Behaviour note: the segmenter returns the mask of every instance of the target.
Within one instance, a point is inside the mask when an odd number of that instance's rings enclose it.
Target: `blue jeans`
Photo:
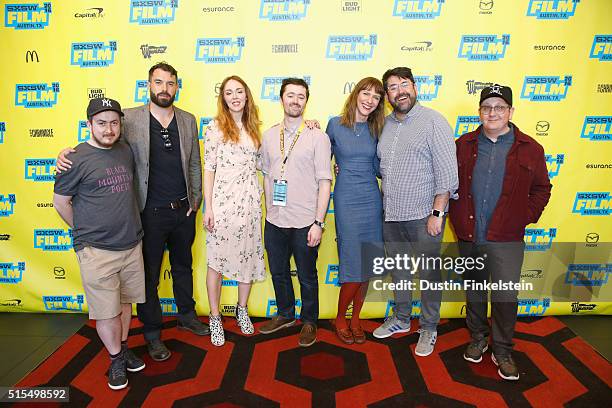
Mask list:
[[[278,315],[290,319],[295,318],[295,298],[290,270],[290,256],[294,256],[300,288],[302,306],[301,311],[301,320],[305,323],[317,323],[319,310],[318,291],[318,278],[316,264],[318,253],[318,247],[308,247],[307,242],[307,236],[310,226],[302,228],[284,228],[278,227],[266,221],[264,232],[264,242],[275,293]]]

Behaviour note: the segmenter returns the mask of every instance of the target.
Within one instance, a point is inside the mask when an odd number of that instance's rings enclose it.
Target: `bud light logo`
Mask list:
[[[84,142],[90,139],[91,135],[91,133],[88,127],[87,126],[87,121],[81,119],[78,123],[78,142]]]
[[[421,101],[431,101],[435,99],[438,95],[438,91],[442,83],[442,75],[432,75],[430,76],[415,76],[414,81],[417,87],[418,93],[418,99]]]
[[[546,102],[558,102],[566,98],[569,87],[572,85],[572,75],[566,75],[565,77],[555,76],[525,76],[524,83],[522,88],[521,97],[523,99],[527,99],[531,101]]]
[[[458,116],[457,119],[455,129],[455,139],[466,133],[472,132],[477,129],[480,124],[480,120],[479,116]]]
[[[106,67],[112,65],[115,60],[115,54],[117,50],[117,41],[109,41],[108,44],[101,42],[90,42],[72,43],[71,48],[71,65],[78,66],[82,68],[99,67]]]
[[[561,19],[567,19],[574,15],[577,5],[581,0],[530,0],[526,16],[536,17],[538,19],[552,20]]]
[[[23,273],[25,270],[26,266],[25,262],[9,263],[0,262],[0,284],[16,284],[22,281],[23,277]]]
[[[50,159],[25,159],[25,180],[31,180],[37,182],[53,182],[55,174],[55,159],[48,158]]]
[[[162,312],[162,315],[169,316],[173,316],[178,314],[178,309],[174,298],[160,298],[160,304]]]
[[[148,80],[137,80],[135,84],[134,101],[137,103],[141,103],[145,104],[149,102],[150,93],[148,86]],[[180,96],[180,92],[182,88],[182,79],[179,78],[177,82],[178,82],[178,88],[175,95],[174,101],[178,103]]]
[[[29,3],[27,4],[5,4],[5,27],[11,27],[17,30],[36,30],[43,29],[49,25],[51,10],[51,2],[44,2],[42,5]]]
[[[552,179],[558,175],[561,167],[564,162],[565,154],[555,154],[557,155],[546,154],[545,157],[549,178]]]
[[[458,58],[464,58],[470,61],[497,61],[504,58],[507,47],[510,42],[510,34],[504,34],[499,36],[495,35],[463,35],[461,41],[458,54]]]
[[[612,198],[609,192],[577,192],[573,208],[572,213],[577,213],[583,216],[606,216],[611,214],[611,208]]]
[[[261,100],[268,100],[274,102],[278,102],[280,99],[280,91],[283,79],[287,78],[287,76],[283,76],[281,77],[264,77],[262,81],[261,96]],[[303,76],[302,79],[311,87],[311,80],[310,76]]]
[[[278,311],[275,299],[268,299],[266,310],[266,317],[271,317],[276,316]],[[295,318],[298,319],[300,318],[302,303],[301,299],[295,299]]]
[[[238,281],[234,280],[226,279],[228,278],[223,277],[222,282],[222,286],[230,286],[237,287],[238,285]]]
[[[609,263],[605,264],[569,264],[565,279],[565,283],[575,286],[585,286],[589,287],[602,286],[608,282],[608,277],[612,270],[612,264]]]
[[[372,34],[370,35],[330,35],[328,39],[326,54],[326,58],[338,61],[363,61],[371,59],[373,56],[374,49],[377,44],[377,34]]]
[[[550,298],[545,298],[541,300],[537,299],[518,299],[517,316],[541,316],[545,314],[547,310],[550,306]]]
[[[440,17],[442,5],[446,0],[395,0],[393,10],[393,17],[400,17],[404,19],[415,19],[419,20],[430,19],[434,19],[439,16]]]
[[[590,58],[597,59],[601,61],[612,61],[612,35],[595,35],[590,54]]]
[[[16,84],[15,101],[15,106],[22,106],[26,108],[50,108],[57,104],[58,100],[58,95],[60,91],[60,86],[59,82],[54,82],[51,84],[42,83],[34,84]]]
[[[71,229],[64,230],[62,229],[35,229],[33,234],[34,238],[34,248],[42,249],[44,251],[67,251],[73,248],[73,234]]]
[[[140,25],[155,25],[170,24],[175,20],[176,10],[178,7],[178,0],[149,0],[145,1],[137,0],[130,0],[130,23],[137,23]]]
[[[612,141],[612,116],[586,116],[584,122],[581,134],[581,138],[585,138],[594,141]]]
[[[416,318],[420,317],[421,311],[421,301],[419,300],[413,300],[412,302],[412,306],[411,317]],[[385,314],[385,318],[389,317],[389,316],[393,315],[393,309],[395,305],[395,301],[391,300],[390,299],[387,303]]]
[[[310,4],[310,0],[261,0],[261,3],[259,17],[261,19],[272,21],[289,21],[300,20],[306,17],[307,9]]]
[[[200,119],[199,136],[199,140],[204,140],[205,133],[207,125],[214,119],[211,117],[201,117]]]
[[[0,194],[0,217],[8,217],[14,213],[14,208],[16,201],[16,194],[7,194],[9,195]]]
[[[42,300],[46,311],[74,311],[83,312],[84,295],[80,294],[75,296],[71,295],[59,296],[42,296]]]
[[[328,264],[328,265],[325,282],[327,284],[336,286],[340,286],[338,279],[339,268],[339,264]]]
[[[525,243],[525,251],[532,251],[543,252],[551,248],[553,241],[557,234],[557,228],[549,228],[548,230],[544,229],[525,229],[524,239]]]
[[[0,122],[0,144],[4,143],[4,138],[6,130],[6,123],[4,122]]]
[[[196,50],[195,61],[202,61],[207,64],[218,64],[235,63],[241,59],[243,49],[245,46],[245,37],[238,37],[234,38],[207,38],[197,39],[196,44]]]

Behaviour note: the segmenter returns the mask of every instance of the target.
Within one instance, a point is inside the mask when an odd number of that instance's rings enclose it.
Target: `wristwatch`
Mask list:
[[[442,218],[447,214],[445,211],[441,211],[436,209],[432,209],[431,214],[432,215],[435,217]]]
[[[325,228],[325,223],[323,222],[321,222],[315,219],[313,224],[318,226],[323,229]]]

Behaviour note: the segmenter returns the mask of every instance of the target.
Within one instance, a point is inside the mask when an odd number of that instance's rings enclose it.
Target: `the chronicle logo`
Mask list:
[[[393,15],[395,17],[400,17],[404,19],[413,19],[417,20],[430,19],[434,19],[441,14],[442,5],[446,0],[394,0]]]
[[[418,99],[421,101],[431,101],[435,99],[438,95],[439,88],[442,84],[442,75],[427,75],[425,76],[414,76],[414,83],[416,84],[418,91]]]
[[[51,2],[45,2],[41,4],[34,3],[20,4],[5,4],[5,27],[11,27],[17,30],[34,30],[43,29],[49,25],[50,19],[50,15],[52,11]]]
[[[45,307],[45,310],[50,311],[68,310],[69,311],[77,311],[81,312],[83,310],[84,300],[84,295],[80,294],[79,295],[49,296],[42,296],[42,300]]]
[[[531,101],[544,102],[558,102],[566,98],[569,87],[572,85],[572,75],[567,75],[563,77],[559,76],[527,76],[525,77],[521,93],[521,99],[527,99]]]
[[[593,311],[597,306],[597,304],[592,303],[590,304],[586,303],[575,302],[571,303],[571,309],[572,313],[579,313],[582,311]]]
[[[340,3],[340,7],[342,12],[345,13],[356,13],[361,11],[361,6],[362,0],[341,0]]]
[[[0,241],[9,241],[11,236],[9,235],[11,234],[0,234]]]
[[[68,251],[73,248],[73,231],[70,229],[65,230],[61,229],[35,229],[33,233],[34,241],[34,248],[42,249],[44,251]]]
[[[550,128],[550,123],[547,121],[538,121],[536,124],[535,129],[537,137],[538,136],[548,136],[548,132]]]
[[[178,0],[130,0],[130,15],[129,22],[141,25],[163,25],[172,23],[175,19],[178,6]]]
[[[137,80],[135,85],[134,100],[137,103],[148,103],[150,94],[148,86],[148,80]],[[180,77],[178,80],[178,87],[177,91],[175,95],[175,102],[178,102],[180,98],[180,92],[182,88],[182,80]]]
[[[277,76],[275,77],[264,77],[262,81],[261,93],[260,97],[264,100],[268,100],[274,102],[278,102],[280,99],[280,90],[282,83],[283,79],[287,78],[287,76]],[[301,78],[311,87],[311,76],[302,76]]]
[[[299,44],[296,43],[292,44],[272,44],[271,49],[272,49],[272,53],[298,53],[298,45]]]
[[[291,21],[300,20],[306,17],[307,9],[310,4],[310,0],[261,0],[259,18],[264,20],[275,21]]]
[[[199,140],[204,140],[207,125],[214,119],[211,117],[202,117],[200,118],[199,135]]]
[[[147,44],[141,44],[140,49],[144,58],[150,59],[152,55],[159,54],[165,54],[168,47],[166,46],[155,46]]]
[[[103,98],[105,98],[105,88],[88,88],[87,91],[87,95],[88,99]]]
[[[80,12],[75,13],[74,16],[76,18],[89,19],[93,19],[105,17],[103,13],[104,9],[100,7],[94,7],[92,8],[88,8]]]
[[[2,144],[4,143],[4,139],[6,130],[6,122],[0,122],[0,144]]]
[[[582,216],[606,216],[612,214],[612,197],[609,192],[577,192],[573,206],[572,213],[576,213]]]
[[[374,49],[377,44],[377,34],[372,34],[368,35],[329,35],[326,50],[326,58],[338,61],[363,61],[371,59],[373,56]]]
[[[491,82],[483,82],[472,80],[467,80],[466,83],[467,91],[469,95],[480,95],[481,92],[484,88],[492,86],[494,84]]]
[[[37,51],[35,50],[27,50],[25,54],[25,61],[26,63],[33,62],[39,62],[39,56]]]
[[[54,133],[52,128],[48,128],[44,129],[29,129],[29,136],[33,138],[50,138],[54,137]]]
[[[32,159],[25,159],[25,180],[31,180],[37,182],[54,182],[56,160],[53,158],[34,158]]]
[[[605,285],[608,281],[609,276],[612,271],[612,263],[607,263],[605,264],[569,264],[565,279],[565,283],[575,286],[579,286],[596,287]]]
[[[612,141],[612,116],[586,116],[584,122],[580,137],[588,139],[592,141]]]
[[[557,228],[549,228],[548,230],[540,228],[529,228],[525,230],[524,238],[525,244],[525,251],[532,251],[543,252],[551,248],[554,240],[557,234]]]
[[[480,124],[480,120],[479,116],[469,116],[458,116],[457,119],[455,129],[455,138],[457,138],[464,134],[471,132],[477,129]]]
[[[595,35],[591,49],[590,58],[597,59],[601,61],[612,61],[612,35]]]
[[[470,61],[497,61],[504,58],[507,47],[510,43],[510,34],[503,34],[501,35],[463,35],[459,47],[458,58],[464,58]]]
[[[554,20],[555,19],[567,19],[575,14],[576,7],[580,0],[530,0],[528,5],[527,16],[535,17],[538,19]]]
[[[58,95],[60,91],[60,86],[59,82],[54,82],[50,84],[44,83],[22,84],[16,84],[15,99],[15,106],[22,106],[26,108],[50,108],[57,104],[58,100]]]
[[[9,194],[5,195],[0,193],[0,217],[8,217],[14,214],[14,207],[16,203],[16,194]]]
[[[548,171],[549,178],[551,179],[555,177],[559,174],[560,169],[565,160],[565,154],[555,154],[557,155],[549,154],[545,154],[545,158]]]
[[[110,41],[106,44],[103,42],[88,42],[72,43],[71,48],[71,64],[82,68],[95,67],[107,67],[113,64],[115,60],[115,54],[117,50],[117,41]]]
[[[195,61],[202,61],[208,64],[219,64],[234,63],[240,60],[245,46],[245,37],[238,37],[234,38],[205,38],[197,39],[196,44]]]
[[[598,83],[596,89],[597,93],[612,93],[612,84],[610,83]]]
[[[401,48],[402,51],[413,52],[429,52],[433,51],[433,42],[431,41],[417,41],[419,42],[414,42],[402,45]]]

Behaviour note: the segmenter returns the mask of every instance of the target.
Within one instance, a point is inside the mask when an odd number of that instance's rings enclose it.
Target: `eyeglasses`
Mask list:
[[[168,129],[166,128],[162,128],[160,133],[164,144],[164,148],[167,150],[172,150],[173,148]]]
[[[409,81],[405,81],[398,84],[389,85],[387,88],[387,90],[393,92],[397,91],[400,87],[403,89],[405,89],[409,87],[410,86],[410,82]]]
[[[506,105],[502,105],[492,106],[484,105],[479,107],[479,109],[481,113],[487,115],[491,113],[491,111],[493,111],[497,114],[502,114],[507,110],[511,108],[510,106]]]

